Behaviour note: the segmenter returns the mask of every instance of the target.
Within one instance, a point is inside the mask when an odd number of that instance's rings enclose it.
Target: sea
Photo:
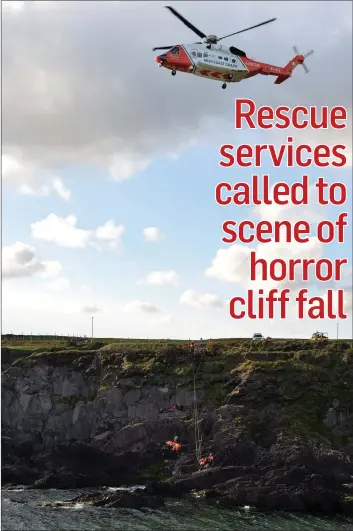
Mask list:
[[[247,507],[240,510],[232,510],[177,500],[169,500],[165,508],[158,510],[145,510],[141,511],[121,509],[93,508],[78,504],[70,508],[55,508],[42,506],[43,501],[67,500],[85,492],[74,490],[29,490],[18,488],[9,490],[2,489],[1,517],[1,531],[47,531],[51,530],[80,531],[121,531],[257,531],[353,531],[353,520],[342,517],[331,518],[308,515],[280,513],[264,514]]]

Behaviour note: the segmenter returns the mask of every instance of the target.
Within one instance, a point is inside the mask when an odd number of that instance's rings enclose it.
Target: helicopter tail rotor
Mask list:
[[[276,79],[274,83],[276,84],[280,84],[287,80],[291,77],[292,73],[296,67],[300,65],[303,66],[305,72],[309,74],[309,70],[305,64],[305,59],[314,53],[312,49],[304,55],[299,52],[298,48],[294,45],[293,49],[295,53],[295,57],[290,60],[287,65],[283,68],[284,72],[279,75]]]
[[[308,57],[314,53],[314,50],[311,50],[304,55],[303,54],[304,60]],[[304,61],[301,63],[303,67],[305,72],[308,73],[309,73],[309,70],[306,65]],[[294,45],[293,49],[296,55],[300,55],[300,53],[297,47],[295,46]]]

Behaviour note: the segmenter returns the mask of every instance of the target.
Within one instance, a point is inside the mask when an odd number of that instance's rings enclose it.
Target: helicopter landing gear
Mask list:
[[[227,88],[227,84],[225,83],[222,84],[222,89],[226,89]]]
[[[171,75],[174,76],[176,75],[176,71],[174,70],[172,70]]]

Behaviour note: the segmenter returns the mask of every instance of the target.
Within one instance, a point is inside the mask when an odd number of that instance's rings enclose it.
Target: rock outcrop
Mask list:
[[[23,358],[3,372],[2,405],[2,421],[3,431],[11,440],[13,445],[21,451],[21,447],[29,449],[33,453],[46,452],[61,444],[67,444],[74,441],[89,442],[108,452],[119,452],[127,448],[132,451],[140,451],[150,444],[156,444],[167,437],[173,436],[176,426],[183,432],[183,423],[178,421],[179,417],[186,417],[177,413],[171,418],[169,414],[161,414],[159,410],[168,409],[172,404],[179,403],[192,410],[194,400],[192,388],[177,387],[177,381],[165,383],[162,376],[159,383],[153,382],[153,378],[147,379],[140,375],[139,368],[130,368],[127,354],[117,352],[111,364],[105,360],[104,351],[93,356],[90,352],[77,357],[73,354],[59,353]],[[201,402],[203,396],[203,390],[198,390],[198,397]]]
[[[93,492],[89,494],[81,495],[67,501],[45,502],[43,506],[60,507],[71,507],[77,504],[84,504],[96,507],[116,508],[139,509],[157,509],[162,507],[165,505],[164,500],[161,496],[148,496],[144,495],[143,491],[137,489],[130,492],[114,492],[110,493],[102,492]]]

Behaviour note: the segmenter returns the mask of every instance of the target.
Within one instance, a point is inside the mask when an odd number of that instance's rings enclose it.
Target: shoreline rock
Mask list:
[[[80,495],[70,500],[65,501],[45,502],[44,501],[43,506],[56,507],[71,507],[80,504],[85,504],[94,507],[137,509],[158,509],[165,506],[164,499],[160,496],[146,496],[142,490],[137,489],[133,491],[122,491],[110,493],[96,491],[88,494]]]

